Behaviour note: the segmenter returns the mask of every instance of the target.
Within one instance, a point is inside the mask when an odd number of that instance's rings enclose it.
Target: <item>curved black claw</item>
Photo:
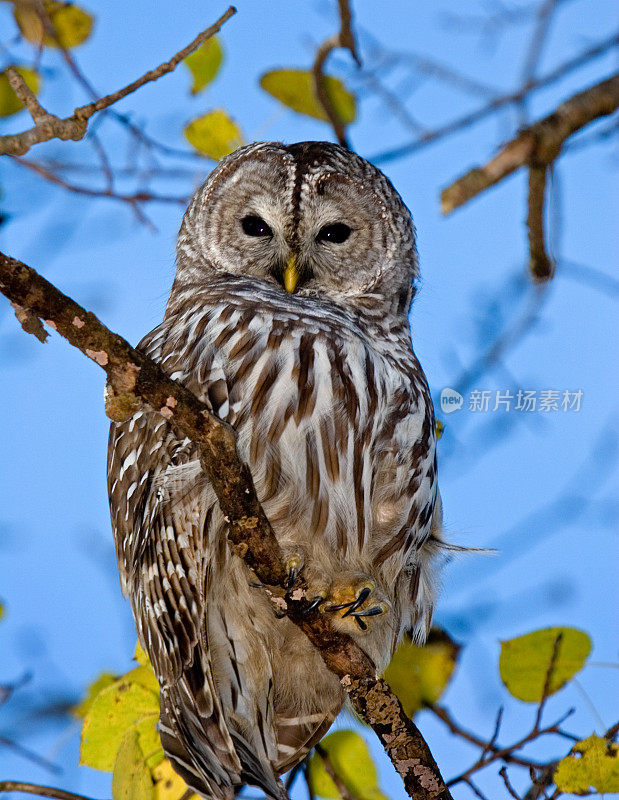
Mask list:
[[[286,559],[285,565],[287,569],[285,588],[289,591],[295,584],[299,574],[303,566],[303,559],[301,555],[297,553],[294,553]]]
[[[385,609],[381,606],[374,606],[374,607],[360,611],[354,612],[352,614],[361,630],[367,630],[367,625],[363,619],[360,618],[367,617],[376,616],[384,613]]]
[[[315,610],[324,602],[325,598],[321,596],[316,596],[311,602],[303,611],[301,614],[306,615]]]
[[[350,602],[334,606],[330,606],[325,610],[329,612],[342,610],[345,609],[349,609],[341,616],[343,618],[355,612],[371,594],[372,589],[368,587],[364,587],[361,591],[356,599]]]

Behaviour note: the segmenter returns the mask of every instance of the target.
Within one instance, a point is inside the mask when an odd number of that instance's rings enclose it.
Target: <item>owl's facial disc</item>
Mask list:
[[[345,302],[352,302],[370,295],[377,301],[382,295],[390,304],[395,300],[399,306],[408,307],[397,298],[410,299],[411,284],[416,271],[414,232],[409,212],[389,182],[377,169],[356,155],[328,143],[304,143],[289,146],[276,143],[261,143],[243,148],[222,161],[189,207],[179,241],[179,253],[208,270],[262,280],[284,291],[307,297],[336,297]]]

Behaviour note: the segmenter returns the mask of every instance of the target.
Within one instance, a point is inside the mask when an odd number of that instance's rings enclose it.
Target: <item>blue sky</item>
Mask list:
[[[617,303],[615,174],[616,154],[606,139],[566,152],[554,173],[549,221],[558,274],[538,306],[535,320],[494,367],[465,389],[463,409],[445,416],[439,470],[449,536],[459,544],[498,548],[498,554],[459,556],[444,569],[436,620],[465,646],[458,673],[445,698],[454,715],[469,728],[489,736],[498,707],[505,703],[504,742],[528,731],[534,710],[509,698],[497,674],[499,641],[545,625],[570,624],[588,631],[594,640],[593,662],[618,661],[612,596],[617,502],[616,339],[610,327]],[[127,671],[135,638],[130,611],[118,588],[105,489],[105,460],[108,423],[102,408],[103,373],[54,334],[44,346],[22,333],[6,303],[0,305],[0,411],[4,425],[0,470],[0,596],[8,611],[0,626],[0,685],[30,672],[31,681],[0,709],[0,731],[60,765],[64,773],[56,777],[0,747],[0,776],[53,784],[95,797],[109,797],[109,776],[77,766],[79,729],[65,717],[40,717],[41,704],[73,702],[102,670]],[[436,399],[445,387],[455,387],[500,332],[518,323],[537,300],[526,276],[526,176],[520,172],[445,219],[440,215],[438,191],[467,169],[483,162],[517,129],[515,114],[504,112],[404,158],[381,164],[412,210],[417,227],[423,283],[412,313],[413,341]],[[0,230],[1,250],[27,262],[134,344],[161,319],[174,270],[174,243],[183,210],[178,205],[151,205],[146,209],[158,232],[137,223],[128,206],[106,199],[86,199],[52,186],[11,162],[2,164],[0,203],[10,219]],[[256,85],[267,68],[310,66],[316,45],[334,30],[334,2],[241,2],[221,35],[227,59],[218,78],[202,95],[189,97],[189,75],[183,68],[122,101],[118,107],[161,141],[186,150],[181,126],[204,111],[223,106],[239,122],[247,138],[294,140],[331,138],[328,126],[285,110]],[[372,51],[374,39],[390,51],[430,56],[502,93],[518,87],[532,23],[518,23],[484,37],[479,23],[448,25],[445,16],[462,13],[462,4],[446,1],[418,4],[385,0],[378,15],[375,3],[354,3],[361,55]],[[225,10],[217,3],[92,1],[85,6],[97,17],[93,37],[75,52],[81,66],[101,94],[114,90],[166,59]],[[616,21],[611,1],[564,1],[554,19],[538,70],[540,76],[610,34]],[[549,718],[575,705],[569,729],[585,736],[613,724],[612,667],[588,666],[579,679],[549,702]],[[397,90],[414,88],[406,107],[428,127],[442,124],[486,102],[428,78],[415,87],[403,67],[386,80]],[[468,411],[471,390],[512,391],[583,391],[579,412]],[[363,94],[358,120],[349,131],[359,154],[370,157],[413,138],[376,99]],[[530,98],[529,119],[545,115],[566,97],[613,72],[614,60],[606,54]],[[476,753],[452,739],[438,723],[422,713],[418,720],[447,778],[467,767]],[[42,102],[62,115],[89,98],[65,76],[60,60],[46,55]],[[93,163],[90,144],[52,142],[29,154]],[[108,122],[100,134],[116,165],[127,159],[126,135]],[[382,788],[392,798],[405,797],[389,763],[380,758]],[[332,69],[362,93],[346,53],[333,58]],[[493,799],[507,796],[501,780],[491,771],[478,781]],[[24,113],[0,122],[0,132],[21,131],[30,121]],[[0,27],[4,43],[12,36],[10,9],[1,4]],[[199,176],[207,173],[211,163],[187,159],[179,162]],[[169,180],[169,191],[190,193],[194,180]],[[558,757],[568,747],[552,741],[545,752]],[[472,18],[487,13],[485,5],[466,4]],[[13,57],[32,58],[28,47],[14,45]],[[455,798],[472,796],[467,787],[459,787]]]

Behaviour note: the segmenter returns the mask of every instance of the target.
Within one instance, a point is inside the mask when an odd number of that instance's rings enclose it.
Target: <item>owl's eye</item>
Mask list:
[[[352,229],[347,225],[343,223],[336,223],[329,225],[323,226],[320,230],[316,238],[317,243],[318,242],[324,241],[337,244],[342,243],[348,239]]]
[[[243,218],[241,222],[244,233],[249,236],[258,237],[270,237],[273,235],[270,227],[263,219],[255,215],[250,215]]]

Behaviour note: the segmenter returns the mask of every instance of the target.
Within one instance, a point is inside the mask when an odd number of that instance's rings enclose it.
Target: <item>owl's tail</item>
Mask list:
[[[159,730],[164,751],[175,769],[191,789],[209,800],[234,800],[238,790],[247,783],[261,788],[271,800],[283,800],[283,789],[270,767],[265,769],[241,735],[228,729],[213,682],[210,664],[204,664],[204,658],[196,658],[192,667],[186,671],[176,684],[162,689]]]

